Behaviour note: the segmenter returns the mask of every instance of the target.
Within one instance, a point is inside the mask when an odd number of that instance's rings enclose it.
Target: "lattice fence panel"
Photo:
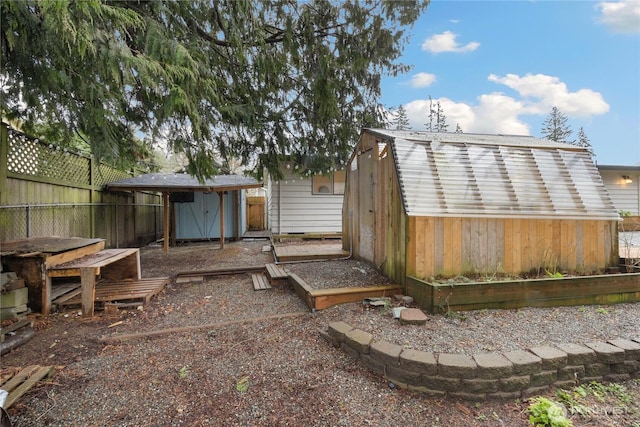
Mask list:
[[[119,170],[113,168],[104,164],[100,164],[97,168],[94,178],[94,185],[101,187],[106,184],[123,179],[130,178],[132,175],[129,173]]]
[[[52,144],[46,144],[41,141],[10,129],[8,133],[8,143],[7,168],[9,172],[38,177],[52,179],[63,182],[85,185],[90,185],[89,159]]]

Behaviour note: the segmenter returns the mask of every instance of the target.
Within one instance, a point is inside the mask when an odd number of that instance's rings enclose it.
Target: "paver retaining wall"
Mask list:
[[[424,352],[383,341],[376,341],[372,335],[340,321],[329,324],[328,331],[322,335],[330,342],[355,358],[360,360],[372,371],[380,375],[397,386],[435,396],[455,397],[470,400],[526,398],[543,393],[551,386],[566,388],[591,381],[606,382],[618,382],[640,377],[640,337],[579,344],[568,343],[499,353],[486,353],[471,355]]]

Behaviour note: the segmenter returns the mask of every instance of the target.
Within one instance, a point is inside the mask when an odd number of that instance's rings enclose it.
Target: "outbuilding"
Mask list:
[[[436,277],[511,275],[552,272],[600,272],[618,264],[618,222],[620,218],[589,152],[583,148],[527,136],[495,135],[364,129],[348,163],[343,212],[343,246],[356,257],[370,262],[398,283],[404,284],[407,276],[425,280]]]
[[[227,237],[240,238],[246,230],[246,197],[245,190],[252,188],[260,188],[262,184],[252,178],[235,175],[217,175],[202,181],[186,173],[150,173],[106,184],[106,188],[112,191],[142,191],[161,192],[163,196],[164,227],[164,250],[168,252],[170,233],[174,240],[202,240],[219,239],[222,247]]]

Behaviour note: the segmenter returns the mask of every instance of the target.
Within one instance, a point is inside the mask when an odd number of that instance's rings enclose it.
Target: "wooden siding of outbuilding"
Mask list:
[[[489,276],[496,274],[510,274],[560,272],[594,273],[617,264],[617,245],[614,237],[616,224],[610,221],[526,219],[514,218],[485,219],[481,218],[446,218],[410,217],[408,228],[406,275],[427,280],[431,277],[479,274]]]
[[[376,138],[368,134],[364,134],[356,149],[352,161],[358,162],[355,170],[348,169],[343,210],[343,249],[352,251],[355,256],[371,262],[386,275],[398,283],[403,283],[405,275],[405,260],[407,245],[405,244],[407,220],[400,198],[400,191],[393,160],[387,146],[378,145]],[[366,242],[372,239],[372,253],[363,253],[362,243]],[[368,227],[373,231],[372,236],[361,236],[362,227]]]
[[[357,167],[348,167],[343,213],[343,246],[345,250],[352,249],[354,257],[370,261],[386,275],[398,283],[404,284],[407,275],[423,279],[439,276],[452,277],[465,274],[507,274],[518,275],[535,271],[545,274],[545,270],[565,272],[597,272],[618,264],[617,221],[597,220],[511,218],[454,217],[408,217],[404,209],[392,154],[383,152],[391,147],[379,143],[374,135],[363,133],[349,164]],[[361,235],[361,230],[370,227],[374,232],[373,255],[366,249],[369,237]]]

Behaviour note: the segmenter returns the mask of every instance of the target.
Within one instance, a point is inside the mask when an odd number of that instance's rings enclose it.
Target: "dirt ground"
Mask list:
[[[254,291],[249,274],[240,274],[211,278],[201,282],[175,283],[177,272],[263,265],[273,260],[271,253],[261,251],[268,241],[229,242],[222,251],[210,242],[172,247],[167,255],[159,245],[141,249],[142,277],[171,277],[171,284],[147,305],[110,312],[98,311],[92,319],[81,318],[78,308],[45,316],[34,315],[36,333],[33,339],[2,357],[2,369],[38,364],[56,366],[56,372],[48,382],[40,382],[8,410],[14,426],[317,426],[386,426],[409,425],[434,426],[527,426],[529,400],[488,401],[472,402],[429,397],[400,388],[370,373],[365,367],[323,340],[319,333],[346,311],[358,309],[358,303],[346,304],[311,314],[292,289],[285,286],[265,291]],[[640,381],[634,379],[622,385],[621,393],[576,393],[574,397],[586,409],[580,414],[567,413],[575,426],[640,426]],[[355,260],[326,264],[349,283],[374,284],[385,279],[373,272],[361,273],[367,266]],[[545,396],[556,400],[556,390],[551,390]],[[304,273],[304,264],[298,264],[295,269]]]

